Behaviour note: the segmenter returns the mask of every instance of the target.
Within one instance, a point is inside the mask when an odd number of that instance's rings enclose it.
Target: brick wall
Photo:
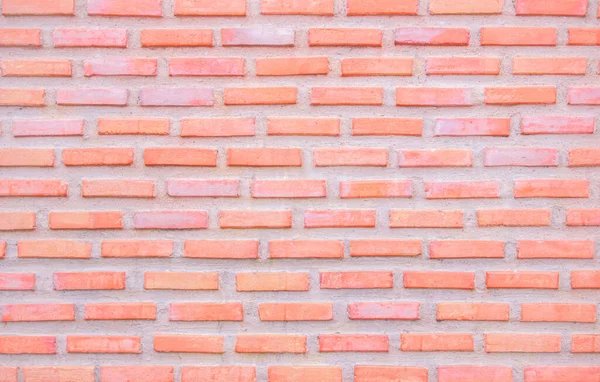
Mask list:
[[[599,0],[0,0],[0,382],[512,382],[600,382],[600,328],[596,322],[600,271],[596,253],[600,220],[600,143],[596,129],[600,107],[599,56]]]

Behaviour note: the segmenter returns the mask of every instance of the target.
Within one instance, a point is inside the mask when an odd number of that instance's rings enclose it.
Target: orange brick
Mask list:
[[[82,259],[87,259],[91,257],[91,243],[85,242],[62,240],[40,240],[38,241],[19,241],[17,246],[19,258],[59,258]]]
[[[313,87],[310,96],[310,101],[311,105],[320,106],[328,106],[377,105],[383,105],[383,88],[362,88],[340,87]]]
[[[426,368],[420,367],[390,366],[384,366],[378,365],[374,366],[362,365],[356,365],[354,368],[354,382],[368,382],[380,380],[383,381],[394,381],[394,379],[398,379],[400,381],[405,380],[413,382],[428,382],[428,372]]]
[[[512,367],[506,366],[471,366],[458,365],[454,366],[439,366],[437,369],[439,382],[461,382],[465,381],[476,382],[513,382],[513,372]]]
[[[342,241],[312,240],[278,240],[274,241],[269,241],[269,258],[344,258],[344,245]]]
[[[341,63],[342,77],[365,76],[411,76],[413,72],[413,58],[382,58],[374,57],[372,58],[344,58]]]
[[[126,282],[126,272],[72,272],[70,273],[54,273],[54,290],[124,290]]]
[[[162,16],[162,0],[137,0],[130,2],[124,2],[117,0],[89,0],[87,8],[88,15],[109,16],[134,16],[138,17],[149,16],[158,17]]]
[[[600,28],[568,28],[568,45],[600,45]]]
[[[157,59],[143,58],[104,58],[98,59],[86,60],[84,64],[84,75],[87,77],[102,76],[156,76],[157,72]]]
[[[41,119],[34,119],[32,120],[15,120],[13,123],[13,135],[16,137],[29,137],[46,136],[50,137],[55,136],[83,136],[84,120],[66,119],[62,120],[58,119],[45,120]]]
[[[571,287],[574,289],[596,289],[600,288],[600,271],[590,270],[583,270],[577,271],[571,271]]]
[[[329,73],[329,62],[327,57],[277,57],[273,58],[256,58],[256,76],[285,76],[308,75],[325,75]]]
[[[67,353],[106,353],[123,354],[127,353],[136,354],[141,353],[141,346],[140,337],[134,336],[67,336]]]
[[[1,65],[1,72],[3,77],[71,77],[72,73],[70,60],[43,60],[39,59],[35,60],[22,60],[17,59],[13,60],[2,60]]]
[[[525,303],[521,305],[521,322],[569,322],[592,323],[596,322],[596,304],[576,304],[554,303]]]
[[[426,59],[426,74],[431,75],[500,75],[500,58],[460,57],[432,57]]]
[[[52,36],[54,47],[59,48],[126,48],[128,40],[126,29],[54,29]]]
[[[350,240],[350,256],[355,257],[373,257],[404,256],[419,256],[422,252],[422,240]]]
[[[440,46],[465,46],[469,45],[470,37],[470,31],[466,28],[450,28],[428,27],[403,27],[395,30],[394,35],[395,45],[415,45],[419,46],[423,45]]]
[[[219,276],[217,272],[209,272],[205,273],[197,272],[144,272],[144,289],[151,290],[218,290],[219,286]]]
[[[354,28],[310,28],[308,31],[308,42],[309,46],[344,46],[367,47],[381,47],[383,37],[382,30],[378,29]]]
[[[320,285],[321,289],[389,289],[393,288],[393,275],[391,271],[358,271],[354,272],[320,272]]]
[[[384,148],[357,148],[348,147],[344,148],[317,148],[313,150],[313,162],[316,167],[343,166],[363,166],[386,167],[388,163],[388,150]]]
[[[392,209],[390,212],[390,228],[463,228],[463,210],[400,210]]]
[[[0,273],[0,291],[31,291],[35,290],[36,275],[32,273]]]
[[[418,88],[396,88],[396,106],[419,106],[424,107],[433,106],[437,107],[446,106],[469,106],[473,105],[471,93],[471,89],[465,88]]]
[[[0,149],[0,167],[54,167],[54,149],[26,149],[16,148],[14,149]]]
[[[132,165],[134,158],[134,148],[98,148],[70,149],[66,148],[62,150],[62,157],[63,161],[66,166],[123,166]]]
[[[231,303],[171,303],[169,309],[169,321],[243,321],[244,317],[244,312],[242,303],[233,302]]]
[[[363,228],[375,227],[376,223],[376,210],[306,210],[304,213],[304,228],[356,228],[365,227]]]
[[[487,288],[498,288],[521,289],[558,289],[559,285],[559,272],[544,272],[522,271],[517,272],[511,271],[493,271],[491,272],[486,272],[486,284]]]
[[[231,259],[257,259],[259,242],[256,240],[231,240],[227,241],[221,240],[186,240],[184,246],[184,257],[197,258]]]
[[[125,381],[148,382],[174,382],[174,368],[171,366],[100,366],[100,378],[101,382],[121,382]]]
[[[437,304],[437,310],[436,319],[439,321],[509,321],[510,312],[510,308],[509,304],[501,303],[441,303]]]
[[[504,0],[486,0],[482,1],[474,0],[469,0],[460,2],[456,2],[451,0],[432,0],[429,5],[429,14],[438,15],[475,14],[501,14],[504,6]]]
[[[600,353],[600,336],[591,334],[590,335],[580,334],[581,335],[575,334],[572,337],[572,342],[571,353]]]
[[[590,259],[594,257],[594,241],[580,241],[568,240],[560,241],[556,240],[550,241],[537,241],[519,240],[517,250],[517,259]]]
[[[549,27],[483,27],[481,30],[481,46],[555,46],[557,43],[557,29]]]
[[[493,181],[475,181],[473,182],[425,182],[425,190],[427,199],[459,199],[482,198],[500,198],[500,186],[499,182]]]
[[[294,353],[298,354],[302,353],[306,353],[306,346],[307,338],[303,335],[285,335],[281,334],[265,335],[238,335],[236,339],[235,350],[236,353]]]
[[[587,68],[587,58],[583,57],[517,57],[513,59],[513,74],[538,75],[585,75]]]
[[[546,104],[556,104],[557,91],[555,86],[540,86],[538,87],[491,87],[485,88],[485,103],[489,105],[493,105]]]
[[[501,136],[506,137],[510,135],[510,119],[506,118],[438,118],[435,122],[435,136]]]
[[[156,303],[94,303],[85,305],[85,320],[156,320]]]
[[[6,16],[32,15],[39,16],[57,16],[62,15],[66,16],[74,14],[74,8],[75,4],[74,0],[57,0],[50,3],[43,0],[4,0],[2,6],[2,14]]]
[[[261,14],[270,15],[308,15],[333,16],[334,8],[334,0],[304,0],[300,1],[294,0],[260,0]]]
[[[423,128],[423,119],[411,118],[353,118],[352,123],[352,136],[366,136],[370,135],[377,136],[404,136],[421,136]]]
[[[220,228],[235,228],[239,229],[260,228],[292,228],[292,210],[228,210],[226,211],[221,211],[219,215],[219,224]]]
[[[49,217],[49,225],[50,229],[59,230],[84,229],[94,230],[97,229],[123,229],[122,216],[121,212],[101,211],[103,212],[50,212]]]
[[[561,344],[561,336],[558,334],[484,334],[485,344],[485,351],[488,353],[508,352],[515,353],[556,353],[560,352]]]
[[[588,8],[588,0],[563,0],[559,2],[553,2],[549,3],[542,0],[516,0],[516,15],[537,16],[585,16]]]
[[[474,351],[474,346],[473,337],[471,334],[455,333],[444,333],[426,334],[408,333],[406,334],[401,334],[401,350],[404,351],[431,352],[454,351],[461,351],[470,352]]]
[[[230,137],[255,136],[255,118],[249,118],[185,118],[180,121],[180,135],[183,137]]]
[[[340,136],[340,119],[334,118],[267,118],[267,129],[268,135],[279,136]]]
[[[600,166],[600,149],[596,149],[592,148],[588,149],[582,148],[575,149],[569,149],[569,166],[572,167],[596,166]]]
[[[387,335],[347,334],[322,334],[318,336],[319,342],[319,352],[389,352],[389,339]]]
[[[298,366],[270,366],[268,369],[268,378],[269,382],[298,382],[322,380],[329,382],[342,382],[342,368],[338,366],[306,366],[302,367]]]
[[[224,353],[224,340],[222,336],[181,335],[154,335],[154,349],[156,352],[179,353],[194,353],[217,354]]]
[[[347,16],[380,16],[403,15],[417,15],[418,11],[418,0],[372,0],[368,1],[358,0],[346,0]]]
[[[24,382],[63,381],[95,382],[94,366],[26,366],[22,367],[23,379]]]
[[[435,150],[400,150],[398,153],[398,157],[399,167],[472,167],[472,156],[471,151],[467,150],[443,149],[437,149]]]
[[[173,241],[167,240],[133,240],[129,241],[103,241],[101,247],[101,256],[104,258],[161,258],[170,257],[173,252]]]
[[[168,135],[170,130],[170,119],[162,118],[98,118],[98,135]]]
[[[256,272],[254,273],[240,273],[236,274],[236,290],[240,292],[293,291],[308,291],[310,286],[309,273],[275,273],[277,272],[263,273]]]
[[[169,75],[174,77],[179,76],[244,76],[245,68],[245,58],[171,58],[169,61]]]
[[[56,337],[52,336],[0,336],[0,354],[18,355],[21,354],[56,354]]]
[[[442,241],[432,241],[430,244],[430,259],[450,259],[473,258],[504,258],[504,242],[500,241],[468,240],[446,240]]]
[[[271,88],[226,88],[224,92],[224,101],[225,105],[288,105],[297,103],[297,96],[298,90],[294,87],[275,87]]]
[[[2,88],[0,91],[0,106],[11,106],[34,107],[38,107],[45,106],[45,89],[29,89],[7,88]]]
[[[0,212],[0,231],[27,230],[31,230],[35,229],[36,225],[36,212]]]
[[[246,16],[246,0],[234,0],[226,2],[217,2],[206,0],[175,0],[174,9],[175,16]]]
[[[86,179],[82,179],[82,197],[113,197],[136,198],[154,198],[154,182],[150,180],[106,179],[98,179],[94,180]]]
[[[594,382],[600,375],[600,366],[530,366],[524,368],[525,382],[570,382],[576,380],[580,382]]]
[[[140,31],[140,38],[142,47],[209,47],[213,46],[213,31],[209,29],[144,29]]]
[[[261,321],[328,321],[333,319],[333,307],[332,303],[261,303],[258,307],[258,313]]]
[[[144,149],[144,164],[147,166],[191,166],[212,167],[216,167],[217,161],[217,149],[187,148],[174,148],[158,147],[156,148],[148,148]]]
[[[75,312],[73,304],[16,304],[14,305],[6,305],[2,306],[2,314],[0,322],[30,322],[53,321],[75,321]]]
[[[41,29],[0,29],[0,47],[37,47],[41,46]]]
[[[214,382],[256,382],[256,368],[253,366],[196,366],[192,367],[188,366],[183,366],[181,374],[181,382],[196,382],[204,380]]]
[[[348,305],[348,317],[352,320],[418,320],[420,304],[419,302],[381,302],[360,302],[358,303],[352,303]]]
[[[344,199],[349,198],[408,198],[412,197],[412,193],[413,185],[411,180],[365,180],[363,181],[344,181],[340,182],[340,198]]]
[[[535,179],[531,180],[518,180],[514,182],[514,198],[585,198],[589,197],[589,181],[572,179],[567,180],[555,179]]]
[[[600,209],[567,209],[566,226],[600,226]]]
[[[451,272],[429,271],[405,271],[403,274],[404,286],[405,288],[444,289],[465,289],[470,290],[474,289],[475,275],[473,272]]]
[[[227,166],[258,167],[302,167],[302,149],[298,148],[231,148],[227,150]]]
[[[501,226],[508,227],[531,226],[550,226],[551,211],[547,209],[521,209],[517,210],[513,209],[509,210],[505,209],[503,210],[478,210],[477,215],[478,225],[481,227],[492,227]]]

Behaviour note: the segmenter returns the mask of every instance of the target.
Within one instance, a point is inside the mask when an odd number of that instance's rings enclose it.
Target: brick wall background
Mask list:
[[[596,252],[600,222],[600,146],[595,126],[600,105],[599,60],[600,30],[598,0],[5,0],[0,0],[0,382],[29,382],[339,382],[600,382],[600,337],[597,308],[600,273]]]

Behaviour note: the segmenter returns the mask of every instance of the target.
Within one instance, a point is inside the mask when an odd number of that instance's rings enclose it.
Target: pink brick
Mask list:
[[[185,106],[189,107],[202,106],[214,106],[213,90],[204,88],[145,88],[140,91],[139,105],[144,106],[165,106]]]
[[[208,216],[206,211],[147,211],[145,212],[136,212],[134,215],[134,225],[136,229],[204,229],[208,228]]]

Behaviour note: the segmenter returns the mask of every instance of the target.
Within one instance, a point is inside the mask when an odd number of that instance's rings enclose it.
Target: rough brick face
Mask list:
[[[600,382],[598,317],[600,197],[599,88],[600,2],[591,0],[0,0],[0,382]]]

